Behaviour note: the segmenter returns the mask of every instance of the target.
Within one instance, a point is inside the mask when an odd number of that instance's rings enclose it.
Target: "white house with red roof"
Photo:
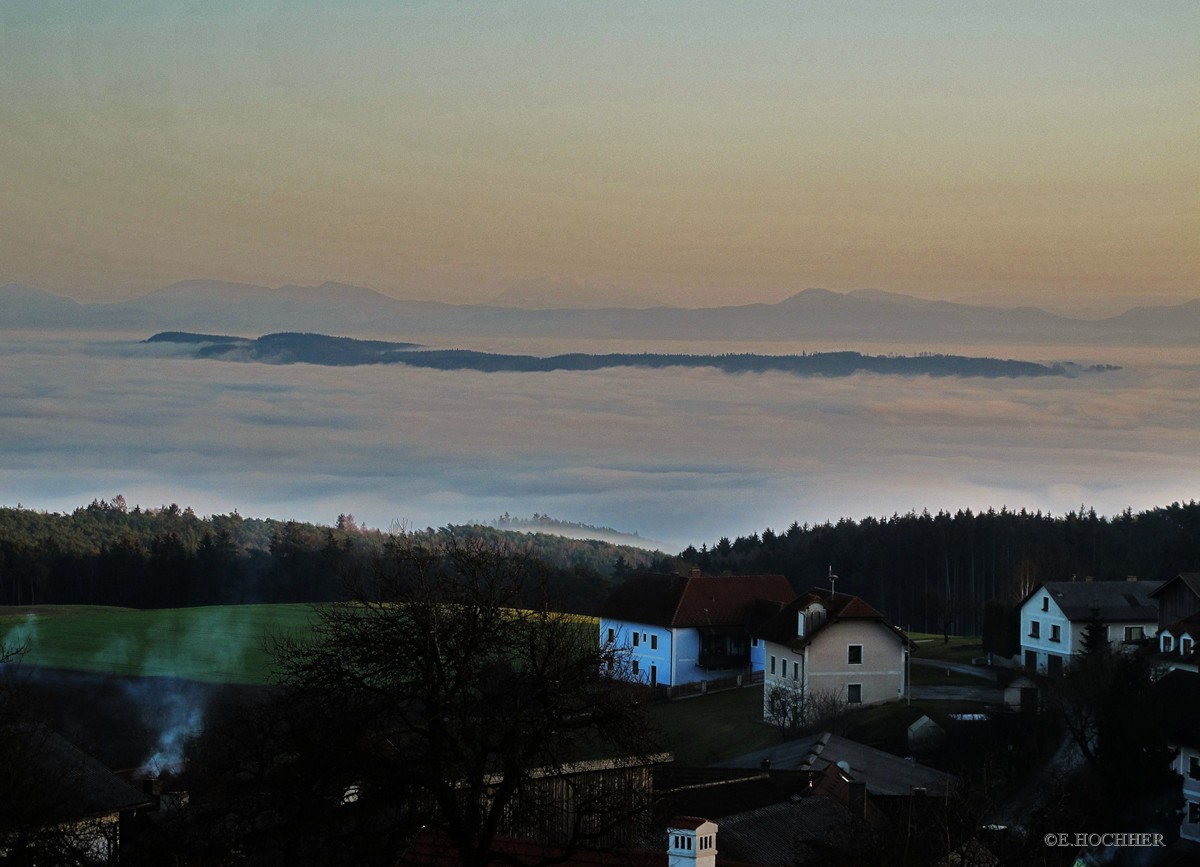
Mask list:
[[[707,576],[694,569],[688,574],[634,573],[610,595],[601,608],[599,641],[628,652],[633,676],[651,685],[675,686],[762,671],[765,657],[761,646],[753,636],[758,627],[796,597],[794,591],[783,575]]]
[[[814,588],[785,607],[757,632],[764,648],[764,719],[774,719],[776,712],[771,706],[773,693],[780,687],[799,696],[809,697],[824,694],[853,706],[874,704],[899,699],[905,694],[905,662],[909,639],[879,612],[859,597],[820,588]]]

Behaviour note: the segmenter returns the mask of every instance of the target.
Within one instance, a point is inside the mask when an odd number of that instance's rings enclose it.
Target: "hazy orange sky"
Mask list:
[[[184,278],[211,278],[268,284],[350,281],[397,296],[480,302],[504,293],[565,303],[714,304],[776,300],[812,285],[838,290],[875,287],[930,297],[1096,311],[1200,296],[1200,3],[1180,2],[631,3],[241,2],[11,0],[0,6],[0,282],[26,283],[93,301],[129,297]]]

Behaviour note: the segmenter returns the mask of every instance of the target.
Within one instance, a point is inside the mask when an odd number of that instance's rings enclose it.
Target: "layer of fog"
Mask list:
[[[804,379],[784,374],[725,375],[711,370],[638,370],[512,374],[382,367],[330,368],[195,360],[119,338],[84,340],[25,334],[6,334],[0,354],[0,504],[61,511],[121,492],[130,503],[190,505],[202,514],[228,512],[331,523],[344,511],[373,527],[434,526],[537,512],[686,545],[788,524],[928,509],[1022,507],[1060,513],[1084,505],[1108,514],[1197,497],[1200,471],[1194,428],[1200,413],[1200,354],[1193,350],[1048,355],[1000,351],[1001,357],[1119,363],[1123,370],[1071,379],[981,380],[856,376],[844,379]],[[771,345],[755,351],[794,352],[828,347]],[[582,352],[629,348],[573,343]],[[672,351],[714,351],[715,346],[673,347]],[[504,341],[471,349],[513,349]],[[746,351],[745,345],[722,345],[718,351]]]

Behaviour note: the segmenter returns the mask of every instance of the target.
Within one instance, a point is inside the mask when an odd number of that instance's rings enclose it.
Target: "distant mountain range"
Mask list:
[[[189,345],[195,357],[235,361],[280,364],[303,363],[337,366],[376,364],[397,364],[442,370],[468,370],[495,372],[591,371],[617,367],[665,368],[670,367],[710,367],[727,373],[784,372],[799,376],[845,377],[860,372],[910,376],[1001,377],[1069,376],[1115,369],[1108,365],[1081,366],[1067,363],[1044,364],[1023,361],[936,354],[872,356],[848,351],[790,355],[729,354],[709,355],[671,353],[574,353],[547,357],[492,353],[455,349],[423,349],[416,344],[361,340],[308,333],[276,333],[255,339],[184,332],[162,332],[145,342]]]
[[[185,281],[132,300],[108,303],[81,303],[31,287],[12,284],[0,286],[0,327],[27,328],[275,332],[282,331],[393,335],[398,339],[444,336],[545,337],[589,339],[788,341],[878,341],[929,345],[1003,343],[1042,345],[1200,345],[1200,299],[1174,306],[1140,307],[1100,320],[1075,319],[1030,307],[1012,309],[927,300],[875,290],[836,293],[820,289],[807,289],[779,303],[700,308],[525,309],[393,299],[366,288],[334,283],[313,287],[287,286],[276,288],[210,281]]]

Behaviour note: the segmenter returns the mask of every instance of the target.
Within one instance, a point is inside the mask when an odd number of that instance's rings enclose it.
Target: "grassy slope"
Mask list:
[[[23,664],[127,675],[172,676],[207,682],[266,683],[272,663],[266,646],[272,634],[307,630],[314,617],[309,605],[242,605],[179,609],[145,610],[82,606],[40,606],[36,608],[0,608],[0,642],[10,645],[28,642]]]

